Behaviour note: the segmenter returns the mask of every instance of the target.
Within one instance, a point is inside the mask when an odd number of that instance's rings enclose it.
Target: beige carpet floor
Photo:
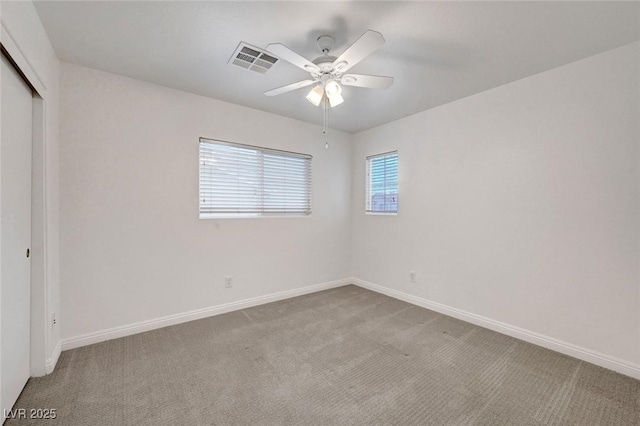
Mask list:
[[[352,285],[334,289],[63,352],[53,375],[30,380],[14,408],[56,408],[56,420],[8,420],[6,425],[251,425],[365,425],[382,424],[415,425],[640,425],[640,382],[626,376],[415,306]]]

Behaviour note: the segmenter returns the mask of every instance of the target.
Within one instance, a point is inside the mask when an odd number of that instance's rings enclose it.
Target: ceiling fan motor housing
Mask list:
[[[325,55],[317,58],[312,61],[315,64],[319,67],[323,74],[327,73],[331,73],[333,70],[333,63],[337,57]]]
[[[317,38],[317,43],[318,47],[323,54],[323,56],[321,56],[312,61],[312,62],[318,66],[323,74],[327,74],[333,72],[333,62],[335,61],[336,57],[328,55],[334,45],[335,41],[331,36],[323,35]]]

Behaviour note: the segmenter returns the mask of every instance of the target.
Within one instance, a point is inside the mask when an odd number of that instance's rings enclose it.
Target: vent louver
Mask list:
[[[249,70],[264,74],[279,60],[272,55],[261,49],[243,42],[240,43],[231,57],[229,61],[230,64],[236,65]]]

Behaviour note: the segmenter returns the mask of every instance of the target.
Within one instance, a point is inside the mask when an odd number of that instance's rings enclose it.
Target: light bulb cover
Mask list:
[[[334,80],[330,80],[326,85],[325,89],[327,96],[331,97],[332,96],[341,94],[341,86]]]
[[[317,85],[310,91],[306,97],[307,100],[311,103],[316,106],[319,106],[323,98],[324,93],[324,89],[321,85]]]
[[[335,95],[328,96],[330,105],[332,107],[338,106],[344,102],[344,100],[340,93],[336,93],[338,94],[333,94]]]

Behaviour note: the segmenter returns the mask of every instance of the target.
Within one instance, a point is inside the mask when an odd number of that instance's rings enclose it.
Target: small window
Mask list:
[[[199,153],[200,164],[199,189],[200,202],[199,207],[200,218],[273,216],[292,215],[309,215],[311,211],[311,156],[308,155],[201,138]]]
[[[398,156],[397,151],[371,156],[366,158],[366,213],[371,214],[397,214],[398,210]]]

